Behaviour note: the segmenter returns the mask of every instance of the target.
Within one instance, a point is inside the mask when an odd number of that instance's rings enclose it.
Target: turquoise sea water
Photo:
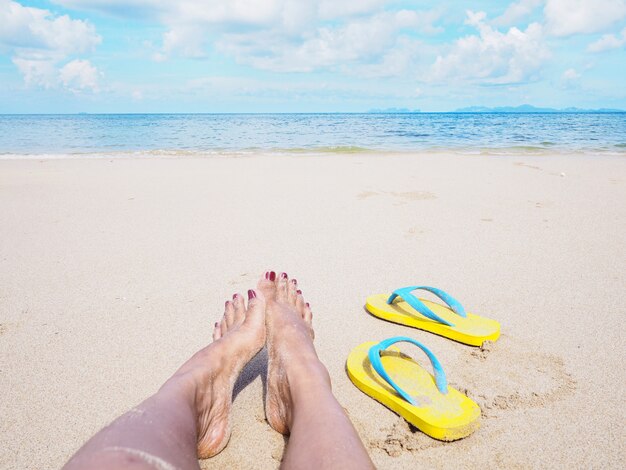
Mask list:
[[[464,153],[517,153],[576,152],[626,155],[626,113],[569,114],[439,113],[419,113],[415,114],[146,114],[118,115],[0,115],[0,157],[93,154],[109,155],[226,154],[258,151],[285,152],[322,152],[402,151],[448,150]]]

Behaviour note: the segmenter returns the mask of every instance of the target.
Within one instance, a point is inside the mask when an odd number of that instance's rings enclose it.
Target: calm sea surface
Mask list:
[[[285,152],[356,152],[372,150],[398,151],[448,150],[470,153],[513,153],[578,152],[626,155],[626,113],[583,114],[420,113],[416,114],[188,114],[80,115],[0,115],[0,156],[89,154],[118,155],[205,154],[223,154],[258,151]]]

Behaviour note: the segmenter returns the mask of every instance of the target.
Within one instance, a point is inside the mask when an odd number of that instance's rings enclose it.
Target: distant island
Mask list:
[[[517,106],[488,107],[484,106],[473,106],[460,108],[449,112],[456,113],[579,113],[583,114],[600,113],[624,113],[626,110],[609,108],[589,109],[570,107],[560,109],[545,107],[538,107],[527,104]],[[415,109],[391,107],[382,109],[376,108],[368,110],[367,113],[376,114],[404,114],[421,113],[421,109]]]
[[[561,109],[537,107],[527,104],[515,107],[508,106],[500,107],[471,106],[457,109],[455,112],[462,113],[620,113],[626,111],[619,109],[604,108],[596,109],[585,109],[574,107],[570,107]]]

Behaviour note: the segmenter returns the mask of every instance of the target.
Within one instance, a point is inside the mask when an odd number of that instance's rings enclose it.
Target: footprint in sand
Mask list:
[[[16,328],[20,327],[22,322],[3,322],[5,323],[0,323],[0,336],[1,336],[9,332],[13,332]],[[28,313],[28,310],[24,310],[23,309],[22,314],[27,313]]]
[[[565,368],[563,359],[558,356],[538,351],[535,346],[503,335],[497,343],[487,342],[480,348],[467,348],[465,360],[467,367],[462,368],[465,372],[459,372],[458,383],[451,382],[451,386],[464,393],[479,404],[484,419],[494,418],[507,411],[525,408],[541,407],[564,398],[575,392],[577,384]],[[393,458],[407,452],[417,452],[446,445],[446,443],[432,439],[418,430],[403,419],[399,417],[392,426],[381,428],[365,441],[367,446],[371,451],[382,451]],[[364,430],[358,428],[362,436],[368,435]],[[474,373],[480,366],[480,374]]]
[[[544,170],[540,167],[528,164],[524,162],[514,162],[514,165],[532,169],[537,170],[543,171]]]
[[[552,202],[548,201],[527,201],[531,204],[534,204],[535,208],[546,208],[551,206],[552,204]]]
[[[230,285],[238,285],[244,282],[250,280],[248,279],[250,275],[249,273],[242,273],[238,278],[232,279],[228,281],[229,286]]]
[[[562,399],[576,391],[577,383],[565,368],[563,359],[558,356],[542,352],[533,345],[503,335],[497,343],[486,342],[481,348],[475,348],[466,352],[465,363],[472,364],[459,374],[459,382],[463,387],[453,386],[463,392],[479,404],[485,418],[496,416],[501,410],[539,407]],[[471,374],[476,367],[475,360],[481,361],[481,374]]]
[[[441,447],[447,443],[435,440],[424,434],[403,419],[398,419],[392,426],[380,429],[381,437],[371,438],[366,441],[366,445],[369,450],[374,451],[378,450],[383,451],[388,455],[392,457],[397,457],[406,452],[418,452],[430,448]]]
[[[421,234],[425,233],[427,231],[426,230],[416,226],[412,226],[414,227],[411,227],[406,231],[404,235],[406,239],[411,239],[416,238]]]

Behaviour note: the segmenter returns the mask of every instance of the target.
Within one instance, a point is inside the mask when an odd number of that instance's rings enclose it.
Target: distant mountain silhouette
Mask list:
[[[491,108],[483,106],[471,106],[457,109],[455,112],[464,113],[606,113],[625,112],[624,110],[618,109],[603,108],[597,109],[587,109],[571,107],[561,109],[537,107],[527,104],[515,107],[508,106]]]

